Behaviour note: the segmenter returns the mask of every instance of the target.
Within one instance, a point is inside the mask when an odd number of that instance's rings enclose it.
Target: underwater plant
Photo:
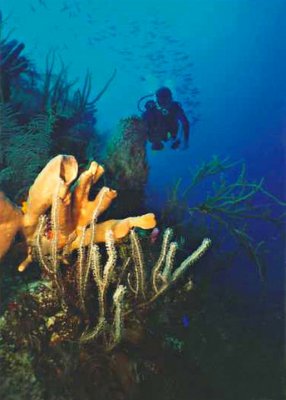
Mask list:
[[[215,242],[218,247],[223,247],[224,258],[227,254],[222,242],[226,237],[229,246],[231,237],[236,246],[243,249],[250,259],[257,267],[261,280],[264,276],[264,268],[261,251],[265,243],[261,241],[256,243],[252,236],[249,222],[255,220],[272,223],[279,228],[283,223],[284,213],[276,215],[272,205],[285,209],[286,204],[264,188],[263,178],[258,182],[248,180],[246,176],[246,164],[234,162],[214,156],[210,161],[204,163],[191,175],[190,182],[186,187],[182,189],[182,180],[178,180],[170,192],[165,205],[161,211],[161,221],[164,226],[172,225],[176,229],[182,232],[183,237],[190,226],[194,229],[196,218],[200,218],[198,229],[200,233],[205,231],[213,232],[213,236],[217,238]],[[234,167],[240,164],[240,170],[237,177],[233,177]]]
[[[17,200],[22,199],[44,163],[50,158],[49,152],[52,142],[51,137],[55,124],[56,119],[54,114],[50,111],[37,114],[29,121],[24,124],[19,123],[19,114],[11,104],[0,103],[0,122],[1,126],[0,145],[1,168],[0,173],[0,184],[1,190],[5,191],[10,197]],[[37,148],[36,152],[33,150]]]
[[[58,154],[73,154],[77,159],[81,167],[85,166],[88,162],[98,155],[101,142],[101,138],[95,128],[96,124],[96,104],[106,92],[116,75],[116,69],[95,97],[91,99],[91,92],[92,82],[91,75],[88,71],[83,82],[82,88],[75,88],[76,81],[71,82],[68,78],[68,68],[62,64],[57,69],[55,53],[49,53],[46,62],[46,69],[43,75],[37,73],[33,64],[23,53],[25,45],[15,40],[10,40],[9,36],[2,38],[2,32],[4,24],[1,15],[0,20],[0,144],[0,189],[20,204],[36,176],[50,158]],[[37,153],[33,150],[37,148]]]
[[[82,172],[77,181],[78,166],[74,157],[59,155],[51,160],[41,172],[30,189],[25,214],[2,195],[0,205],[0,256],[4,256],[13,244],[13,239],[17,231],[22,231],[27,248],[27,257],[18,268],[22,272],[30,262],[38,263],[42,272],[42,280],[21,293],[7,306],[7,310],[2,317],[0,335],[13,349],[17,348],[22,352],[28,351],[32,368],[45,387],[50,378],[43,377],[41,371],[48,371],[54,364],[59,373],[52,372],[53,383],[68,380],[63,364],[65,357],[69,357],[74,368],[67,366],[69,374],[80,374],[89,364],[89,373],[93,380],[93,387],[97,385],[110,386],[110,381],[117,382],[127,397],[136,384],[136,374],[130,368],[135,362],[126,349],[130,346],[140,347],[140,343],[145,340],[147,315],[156,303],[181,282],[188,273],[189,269],[210,247],[210,239],[204,239],[199,247],[183,260],[176,262],[177,242],[172,241],[173,229],[166,229],[157,260],[150,253],[153,249],[146,241],[143,247],[135,228],[152,229],[156,223],[154,215],[150,214],[118,220],[98,222],[98,216],[105,211],[116,196],[116,191],[103,187],[93,201],[89,196],[90,190],[104,172],[103,167],[93,161],[87,171]],[[100,372],[108,369],[114,377],[107,383]],[[8,368],[10,360],[5,356],[4,368]],[[126,373],[131,381],[126,384]]]
[[[25,45],[22,43],[20,43],[16,40],[9,40],[8,37],[2,39],[2,33],[3,23],[2,14],[0,10],[0,78],[0,102],[8,102],[10,101],[12,86],[17,80],[22,73],[27,73],[31,68],[31,64],[27,58],[21,54],[23,52]]]
[[[55,155],[59,153],[72,154],[76,157],[80,164],[86,164],[88,159],[93,159],[99,152],[101,141],[100,135],[95,131],[96,119],[96,104],[104,94],[116,76],[116,69],[103,87],[95,97],[91,100],[92,78],[91,73],[87,72],[81,89],[73,89],[77,81],[69,82],[67,77],[68,75],[67,67],[62,64],[60,70],[56,74],[56,58],[54,53],[47,55],[46,68],[41,91],[40,96],[41,111],[52,109],[56,116],[56,122],[54,131],[52,133],[52,144],[51,155]]]

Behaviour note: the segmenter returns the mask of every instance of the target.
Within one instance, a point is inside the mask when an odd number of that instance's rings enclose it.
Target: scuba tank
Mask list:
[[[160,111],[163,116],[165,116],[169,114],[169,110],[167,108],[161,107],[158,104],[155,100],[148,100],[144,105],[145,109],[142,108],[142,101],[148,98],[154,98],[155,94],[149,94],[140,98],[137,103],[137,108],[139,112],[144,113],[147,109],[156,108]]]
[[[143,108],[142,110],[142,101],[148,98],[149,98],[153,97],[154,99],[154,94],[150,94],[146,95],[140,98],[137,103],[137,107],[138,111],[140,111],[142,114],[144,111],[146,111],[146,105],[148,102],[145,103],[145,110]]]

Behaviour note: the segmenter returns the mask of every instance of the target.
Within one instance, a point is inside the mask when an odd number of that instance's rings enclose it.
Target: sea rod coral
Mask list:
[[[128,341],[128,337],[133,328],[132,319],[143,311],[147,311],[155,301],[167,292],[186,272],[206,252],[210,245],[210,239],[204,239],[199,247],[177,267],[175,260],[178,245],[175,241],[171,242],[173,230],[169,228],[164,233],[162,245],[158,259],[153,265],[149,266],[138,236],[133,229],[130,233],[130,256],[124,259],[122,268],[116,268],[120,262],[114,243],[113,235],[111,231],[106,232],[106,247],[107,259],[103,266],[100,248],[96,244],[91,246],[89,254],[80,268],[81,270],[79,290],[81,305],[84,309],[85,295],[88,277],[91,270],[97,290],[98,303],[97,324],[92,328],[87,328],[80,338],[81,342],[88,342],[102,336],[102,346],[109,351],[124,338]]]

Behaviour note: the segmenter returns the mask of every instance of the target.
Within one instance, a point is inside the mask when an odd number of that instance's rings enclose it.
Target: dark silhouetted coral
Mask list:
[[[111,180],[112,186],[120,191],[121,199],[116,209],[116,213],[123,213],[129,210],[134,213],[144,210],[144,191],[148,176],[148,167],[146,155],[146,133],[144,124],[141,118],[134,116],[128,118],[122,119],[119,123],[107,146],[107,150],[105,160],[105,165],[107,177]]]

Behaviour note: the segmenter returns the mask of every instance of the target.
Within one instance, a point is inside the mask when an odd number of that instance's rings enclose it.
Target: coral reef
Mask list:
[[[117,205],[116,210],[116,215],[122,215],[126,211],[134,213],[142,212],[145,186],[148,176],[148,168],[145,145],[146,139],[146,134],[143,122],[140,118],[134,116],[120,120],[115,132],[108,143],[105,159],[106,174],[113,187],[118,188],[120,192],[120,200]]]
[[[165,230],[161,248],[153,255],[154,248],[147,236],[139,239],[140,230],[152,229],[157,222],[151,213],[136,217],[99,222],[98,218],[110,205],[118,193],[106,187],[100,189],[94,200],[89,197],[92,186],[96,183],[104,171],[102,166],[93,161],[88,169],[80,174],[77,180],[78,164],[73,156],[58,155],[50,161],[40,173],[30,189],[24,213],[5,197],[1,196],[1,257],[11,247],[15,232],[21,230],[29,255],[18,267],[21,272],[33,261],[41,267],[42,279],[20,293],[7,306],[0,328],[0,337],[9,347],[2,347],[3,359],[1,370],[4,376],[11,368],[15,368],[15,377],[22,374],[22,363],[11,364],[10,352],[17,351],[29,365],[29,376],[38,383],[33,389],[47,399],[62,398],[92,398],[93,389],[97,391],[99,398],[125,399],[133,395],[140,382],[160,370],[159,353],[154,360],[153,339],[148,334],[148,315],[156,305],[163,305],[172,291],[188,274],[189,269],[210,247],[210,239],[204,239],[199,247],[184,259],[177,254],[178,244],[172,240],[172,229]],[[82,384],[76,389],[71,380],[82,376]],[[136,349],[134,354],[127,349]],[[178,301],[180,297],[178,290],[176,296]]]
[[[69,264],[62,265],[58,264],[56,274],[47,273],[47,265],[52,266],[52,262],[48,256],[41,259],[40,263],[45,279],[28,288],[13,301],[9,303],[0,328],[0,337],[9,346],[3,350],[3,363],[0,368],[4,378],[11,359],[10,352],[16,350],[29,358],[29,368],[31,375],[37,377],[38,390],[44,392],[47,399],[59,398],[59,392],[66,398],[93,398],[92,390],[96,390],[99,399],[107,398],[122,399],[131,398],[141,382],[159,373],[161,366],[160,351],[166,352],[164,345],[157,343],[157,339],[148,334],[148,315],[152,310],[155,303],[160,304],[159,299],[163,297],[167,300],[167,293],[187,274],[187,270],[203,255],[210,245],[209,239],[205,239],[196,251],[176,266],[175,262],[176,242],[171,242],[173,230],[167,229],[164,235],[159,257],[155,263],[151,266],[147,246],[143,248],[135,231],[131,231],[127,254],[124,258],[120,257],[120,242],[117,246],[110,231],[107,233],[105,249],[95,244],[79,249],[77,259],[72,258]],[[73,382],[78,382],[74,377],[80,378],[81,385],[76,388]],[[17,374],[21,374],[21,365],[15,367]],[[179,291],[175,291],[176,301],[180,299]],[[61,282],[61,292],[58,291],[58,282]],[[167,306],[166,300],[162,305]]]

